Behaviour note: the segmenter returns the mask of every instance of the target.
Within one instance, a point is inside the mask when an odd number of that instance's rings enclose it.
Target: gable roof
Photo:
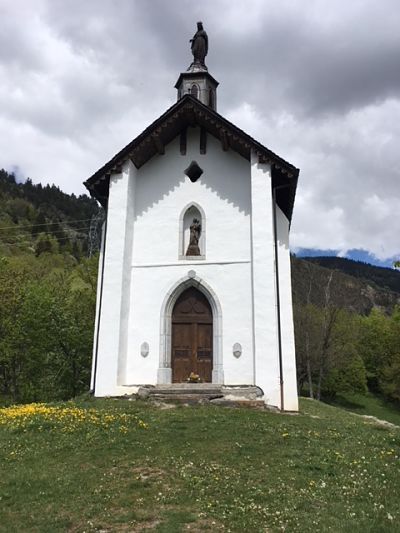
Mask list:
[[[105,207],[107,203],[110,176],[114,173],[119,173],[123,164],[130,159],[138,169],[157,153],[163,153],[164,147],[189,126],[199,126],[221,141],[224,149],[231,149],[250,161],[250,156],[252,149],[256,152],[261,163],[271,163],[273,187],[278,187],[276,194],[278,204],[290,221],[293,208],[299,170],[264,146],[209,107],[203,104],[197,99],[190,95],[185,95],[102,167],[83,183],[94,197]]]

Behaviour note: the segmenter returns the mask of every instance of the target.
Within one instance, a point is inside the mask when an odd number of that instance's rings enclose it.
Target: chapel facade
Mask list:
[[[187,71],[181,73],[176,84],[177,102],[86,181],[85,185],[106,211],[100,255],[91,388],[96,396],[118,396],[134,393],[143,385],[159,387],[196,381],[233,389],[240,386],[257,386],[265,403],[293,412],[298,409],[290,268],[289,231],[299,170],[217,113],[217,82],[207,69],[204,61],[208,51],[208,38],[200,22],[192,43],[193,61]]]

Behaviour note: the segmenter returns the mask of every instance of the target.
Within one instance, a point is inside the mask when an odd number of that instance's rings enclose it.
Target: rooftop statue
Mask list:
[[[189,69],[193,67],[197,67],[208,70],[205,64],[205,58],[208,52],[208,37],[206,32],[203,28],[202,22],[197,22],[197,31],[191,40],[191,49],[194,59],[194,60],[190,66]]]

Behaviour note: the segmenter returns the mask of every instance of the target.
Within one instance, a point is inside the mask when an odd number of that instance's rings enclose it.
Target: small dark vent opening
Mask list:
[[[196,161],[192,161],[188,168],[184,170],[184,172],[189,178],[192,182],[196,182],[203,173],[203,171],[197,163]]]

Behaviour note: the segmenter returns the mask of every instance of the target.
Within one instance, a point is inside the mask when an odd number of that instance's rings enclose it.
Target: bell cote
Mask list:
[[[206,71],[192,72],[186,71],[188,72],[181,73],[174,87],[178,90],[177,99],[181,99],[184,95],[189,94],[200,100],[204,104],[210,107],[214,110],[216,110],[217,98],[217,94],[216,90],[219,83]]]

